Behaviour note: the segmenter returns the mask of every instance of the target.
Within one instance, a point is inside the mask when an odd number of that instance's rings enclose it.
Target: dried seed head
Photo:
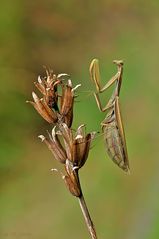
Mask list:
[[[64,84],[63,81],[65,76],[69,76],[65,73],[63,73],[56,75],[52,73],[54,72],[45,67],[46,73],[46,77],[38,77],[38,81],[34,83],[36,87],[40,92],[43,96],[40,100],[37,95],[35,93],[31,94],[33,95],[34,102],[30,102],[38,112],[47,122],[52,123],[63,122],[67,124],[69,128],[71,127],[73,119],[73,109],[74,101],[75,95],[74,97],[74,92],[80,85],[75,86],[77,87],[72,88],[72,83],[70,79],[67,80],[67,84]],[[62,94],[61,97],[58,92],[59,90],[59,85],[61,86],[62,90]],[[59,104],[58,100],[60,96],[60,111],[59,110]]]
[[[51,135],[49,135],[49,139],[44,137],[45,136],[41,135],[38,137],[42,139],[42,142],[44,142],[52,153],[53,153],[55,159],[61,163],[65,164],[66,158],[67,158],[66,153],[59,139],[58,138],[58,137],[54,131],[54,137],[51,137]]]
[[[61,104],[60,113],[63,118],[63,122],[64,122],[69,126],[67,127],[71,127],[72,122],[73,118],[73,112],[74,96],[72,91],[72,87],[69,85],[65,85],[67,86],[63,86],[62,91]]]
[[[58,112],[58,98],[57,85],[60,84],[61,84],[61,80],[57,78],[55,74],[52,73],[54,72],[50,70],[45,67],[47,77],[41,78],[39,75],[38,80],[39,81],[34,83],[37,89],[42,93],[43,97],[42,99],[39,99],[37,95],[33,92],[32,94],[34,102],[30,102],[38,112],[47,122],[52,123],[56,123],[58,119],[57,116],[56,112]]]
[[[80,197],[81,193],[81,192],[80,188],[76,185],[75,181],[72,181],[72,178],[67,175],[65,175],[64,180],[67,187],[70,192],[73,196]]]
[[[78,127],[76,134],[76,136],[73,143],[72,152],[72,159],[74,163],[74,165],[76,165],[80,168],[84,165],[88,157],[89,152],[90,148],[90,145],[95,133],[88,133],[85,137],[85,125],[82,125]]]
[[[43,95],[43,97],[45,101],[49,107],[51,109],[55,109],[53,110],[58,111],[58,98],[57,85],[60,84],[61,84],[61,79],[57,76],[49,69],[48,70],[45,66],[46,73],[46,77],[41,78],[39,75],[38,80],[39,81],[34,83],[37,88]]]
[[[73,113],[74,97],[75,99],[74,93],[75,89],[77,89],[80,85],[75,86],[77,87],[72,88],[72,83],[70,79],[69,78],[67,85],[62,85],[62,91],[61,102],[60,113],[63,118],[63,122],[66,123],[69,128],[71,127],[73,119]]]
[[[67,174],[64,179],[66,184],[66,185],[73,196],[80,197],[81,193],[81,189],[79,181],[78,172],[75,168],[74,170],[73,163],[69,160],[67,158],[65,165],[66,172]]]
[[[64,123],[63,123],[59,125],[59,127],[65,146],[65,148],[68,160],[70,160],[73,164],[74,168],[75,167],[81,168],[87,160],[89,151],[90,149],[90,145],[95,133],[90,133],[85,135],[85,125],[83,125],[79,126],[75,135],[74,137],[71,129]]]
[[[34,101],[30,102],[38,112],[47,122],[56,124],[52,131],[52,134],[47,137],[40,135],[39,137],[47,146],[52,153],[55,159],[61,163],[65,165],[66,176],[62,176],[71,194],[79,198],[81,194],[81,189],[79,180],[78,171],[84,164],[86,162],[90,148],[91,141],[93,137],[91,133],[86,134],[84,125],[79,126],[75,135],[71,128],[73,117],[73,108],[75,95],[74,94],[75,90],[81,85],[79,84],[73,88],[72,83],[70,79],[67,80],[67,84],[62,83],[64,77],[69,75],[64,73],[56,75],[50,70],[45,67],[46,73],[46,77],[42,78],[39,75],[38,82],[35,82],[35,86],[40,92],[44,96],[40,99],[33,91],[32,96]],[[61,97],[58,93],[60,85],[62,91]],[[60,108],[58,100],[60,96]]]
[[[45,102],[44,100],[43,102],[43,98],[41,99],[39,99],[39,98],[33,91],[32,94],[34,102],[30,101],[27,101],[27,103],[31,103],[37,111],[47,122],[51,123],[55,123],[57,121],[57,117],[55,113],[49,109],[49,108]]]

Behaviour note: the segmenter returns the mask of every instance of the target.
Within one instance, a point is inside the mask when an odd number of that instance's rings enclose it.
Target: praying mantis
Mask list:
[[[108,81],[104,87],[101,87],[100,79],[99,64],[98,59],[93,59],[91,63],[89,68],[91,80],[93,81],[96,87],[97,92],[94,95],[97,105],[100,111],[104,112],[108,111],[107,112],[105,119],[101,122],[102,131],[103,131],[106,148],[106,150],[109,156],[113,161],[116,164],[123,170],[128,173],[129,171],[129,164],[126,143],[125,136],[121,114],[120,110],[119,97],[122,82],[123,66],[123,61],[119,60],[114,60],[113,62],[117,67],[117,73]],[[108,102],[105,107],[102,107],[101,100],[100,102],[99,94],[107,90],[110,86],[114,84],[115,82],[115,88]]]

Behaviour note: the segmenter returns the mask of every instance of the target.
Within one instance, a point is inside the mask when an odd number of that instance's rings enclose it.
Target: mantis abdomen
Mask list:
[[[106,147],[106,150],[109,156],[113,161],[116,164],[122,169],[127,172],[129,169],[127,162],[127,156],[123,140],[118,127],[115,117],[111,120],[105,119],[102,124],[102,128],[104,135],[104,139]]]

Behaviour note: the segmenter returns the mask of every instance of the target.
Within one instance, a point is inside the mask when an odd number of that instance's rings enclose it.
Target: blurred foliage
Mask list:
[[[65,72],[71,75],[74,85],[80,82],[82,83],[75,109],[75,127],[82,123],[86,123],[88,130],[100,131],[100,123],[105,115],[99,112],[92,94],[93,88],[89,79],[88,67],[93,57],[99,58],[103,84],[115,73],[116,69],[112,63],[113,59],[123,59],[125,63],[121,99],[131,170],[131,176],[125,175],[110,161],[105,153],[103,140],[100,136],[94,141],[89,160],[81,173],[82,183],[87,202],[100,238],[133,239],[155,239],[159,237],[159,208],[158,203],[159,189],[158,185],[159,177],[158,151],[159,133],[159,118],[157,102],[159,97],[158,82],[159,22],[159,1],[128,0],[118,1],[114,0],[84,1],[74,0],[56,1],[47,0],[23,1],[18,0],[12,1],[1,1],[0,12],[0,75],[1,83],[0,120],[1,126],[0,151],[0,238],[32,238],[36,239],[51,238],[85,238],[89,237],[78,206],[77,200],[69,195],[59,177],[48,172],[53,167],[59,167],[45,147],[38,141],[37,136],[50,128],[25,101],[31,98],[31,92],[34,88],[33,83],[39,74],[44,75],[43,65],[49,66],[57,73]],[[104,103],[108,98],[109,93],[105,93],[102,97]]]

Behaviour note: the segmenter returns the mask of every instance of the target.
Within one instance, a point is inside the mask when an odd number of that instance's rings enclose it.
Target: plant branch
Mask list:
[[[78,197],[80,206],[85,220],[87,227],[92,239],[97,239],[96,231],[90,215],[83,195],[82,193],[80,197]]]

